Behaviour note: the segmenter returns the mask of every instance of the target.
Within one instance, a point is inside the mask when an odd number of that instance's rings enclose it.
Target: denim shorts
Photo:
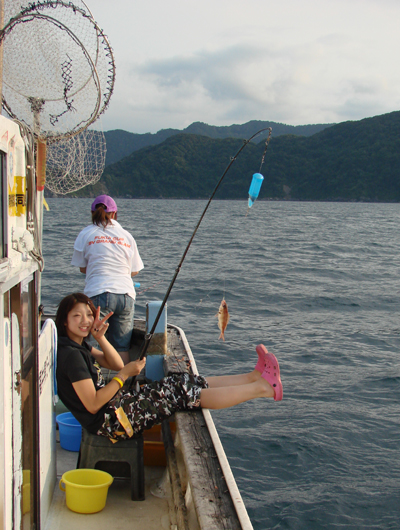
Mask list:
[[[111,311],[114,313],[107,321],[109,325],[106,335],[108,340],[118,352],[128,351],[130,346],[133,328],[134,314],[134,301],[132,297],[127,294],[115,294],[107,292],[91,297],[96,309],[100,305],[100,313],[102,318]]]

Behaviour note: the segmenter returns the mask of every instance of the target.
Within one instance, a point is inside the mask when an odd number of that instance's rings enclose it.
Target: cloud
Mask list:
[[[400,40],[396,24],[400,10],[400,4],[394,0],[336,0],[264,2],[251,0],[245,8],[235,0],[195,4],[174,0],[170,6],[156,0],[154,5],[143,4],[127,7],[137,15],[132,25],[128,17],[118,20],[118,31],[109,37],[112,43],[116,41],[117,81],[114,95],[105,120],[105,130],[109,124],[138,132],[155,131],[167,127],[182,128],[195,121],[203,121],[216,125],[226,125],[257,119],[297,124],[335,122],[389,112],[400,107],[400,74],[395,66],[399,62]],[[147,25],[142,23],[153,11],[158,16]],[[108,0],[98,0],[109,17]],[[167,25],[163,18],[169,10],[173,15]],[[121,26],[129,24],[124,32]]]
[[[261,47],[241,46],[234,46],[214,51],[204,51],[186,56],[174,57],[169,59],[148,61],[144,64],[136,66],[131,73],[133,78],[138,78],[147,85],[145,105],[152,108],[159,107],[183,114],[196,107],[203,110],[212,124],[219,120],[230,120],[234,114],[239,119],[267,119],[266,115],[271,105],[276,105],[293,83],[292,68],[287,68],[289,60],[281,55]],[[206,121],[199,113],[198,120]]]
[[[390,104],[384,104],[384,96],[390,96],[390,100],[399,100],[389,82],[383,68],[380,75],[371,75],[370,60],[368,56],[360,57],[357,52],[358,43],[351,43],[350,39],[338,34],[333,34],[299,46],[270,47],[254,46],[232,46],[214,51],[204,50],[191,54],[156,60],[148,60],[129,69],[129,75],[125,74],[123,103],[119,113],[119,119],[126,120],[124,115],[131,112],[135,122],[147,120],[147,130],[157,130],[161,127],[155,123],[166,123],[170,127],[182,128],[195,121],[204,121],[211,124],[224,125],[239,123],[253,119],[270,120],[294,124],[337,122],[347,118],[356,119],[393,110]]]
[[[161,89],[169,88],[180,90],[184,85],[188,88],[201,87],[212,100],[218,101],[222,99],[244,97],[248,96],[247,83],[243,77],[246,70],[260,58],[263,51],[247,47],[236,46],[214,52],[208,51],[199,52],[186,57],[175,57],[164,60],[156,60],[150,61],[136,69],[138,74],[146,77]]]

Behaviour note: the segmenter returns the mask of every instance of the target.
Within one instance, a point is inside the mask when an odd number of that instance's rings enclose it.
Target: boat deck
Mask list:
[[[64,530],[68,528],[75,530],[100,530],[104,529],[125,530],[129,528],[144,528],[148,530],[171,530],[171,517],[169,504],[171,497],[169,480],[165,480],[166,468],[145,466],[145,493],[146,497],[144,501],[132,501],[130,497],[130,486],[129,479],[115,479],[109,489],[105,508],[100,512],[93,514],[81,514],[73,512],[67,507],[64,492],[59,489],[59,482],[64,472],[76,468],[78,453],[64,450],[57,440],[57,480],[50,512],[46,522],[45,530]],[[169,493],[169,499],[154,496],[150,491],[157,490],[160,483],[164,486],[167,496]]]
[[[229,466],[209,411],[205,409],[194,412],[179,412],[174,415],[175,423],[165,421],[157,435],[159,441],[153,442],[151,431],[145,437],[145,501],[131,501],[129,479],[115,479],[109,490],[105,508],[97,514],[80,514],[70,511],[66,504],[65,493],[59,489],[59,482],[64,472],[76,468],[78,453],[66,451],[57,442],[57,478],[52,501],[43,530],[56,530],[70,528],[77,530],[94,528],[98,530],[141,528],[148,530],[252,530],[252,526]],[[179,373],[187,370],[197,373],[195,362],[183,331],[175,326],[168,325],[168,354],[164,360],[164,374]],[[135,321],[134,337],[130,353],[132,361],[139,356],[145,333],[145,322]],[[160,443],[163,448],[162,453],[165,458],[160,460]],[[148,450],[154,451],[146,458],[146,442]],[[165,463],[167,467],[158,467],[160,463]],[[150,462],[157,466],[147,466]]]

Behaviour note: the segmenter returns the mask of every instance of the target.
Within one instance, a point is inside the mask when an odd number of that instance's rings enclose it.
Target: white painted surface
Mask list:
[[[12,428],[13,450],[12,456],[13,466],[13,492],[14,496],[13,503],[13,512],[14,528],[19,529],[21,525],[21,521],[22,511],[21,506],[23,477],[22,468],[22,434],[21,401],[21,365],[20,342],[19,326],[17,314],[13,313],[11,319],[11,340],[12,378]]]
[[[2,339],[3,341],[0,353],[1,358],[0,371],[2,390],[0,395],[3,401],[1,427],[1,453],[0,472],[2,473],[3,479],[1,486],[1,505],[3,529],[12,528],[12,515],[13,491],[10,486],[13,480],[12,457],[12,387],[11,342],[11,326],[9,318],[4,318],[2,323],[3,335]],[[3,314],[3,307],[0,313]]]
[[[56,480],[56,433],[54,404],[54,387],[55,365],[57,334],[54,321],[49,318],[44,324],[39,337],[39,356],[38,360],[39,374],[39,451],[40,473],[41,518],[41,526],[44,526],[46,520],[49,512]]]

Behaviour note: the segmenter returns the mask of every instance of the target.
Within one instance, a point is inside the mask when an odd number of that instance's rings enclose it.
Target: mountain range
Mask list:
[[[272,135],[261,171],[265,179],[258,199],[328,201],[371,201],[400,202],[400,112],[396,111],[391,113],[355,121],[349,121],[332,125],[304,126],[293,134],[276,134],[277,125],[272,126]],[[233,157],[243,144],[243,139],[257,132],[266,122],[253,121],[241,126],[213,127],[202,124],[194,124],[184,131],[179,131],[154,144],[133,150],[130,154],[107,166],[100,181],[77,192],[73,196],[93,196],[104,192],[116,197],[149,198],[181,198],[202,199],[209,198],[216,184]],[[265,135],[258,137],[258,143],[249,143],[232,164],[216,197],[220,199],[246,199],[252,174],[259,171],[265,145]],[[213,130],[220,135],[225,131],[230,137],[211,137],[209,133]],[[156,135],[133,135],[156,139],[161,139],[162,130]],[[106,135],[109,143],[109,137],[118,131],[109,131]]]
[[[106,166],[114,163],[136,151],[145,147],[156,145],[161,143],[170,137],[179,134],[193,134],[216,139],[233,138],[238,138],[242,139],[250,137],[254,132],[261,129],[270,127],[274,130],[274,137],[286,134],[293,134],[301,136],[310,136],[318,132],[332,124],[323,124],[292,126],[274,122],[261,121],[253,120],[241,125],[221,126],[214,126],[199,122],[194,122],[186,128],[182,130],[174,129],[163,129],[154,134],[150,133],[139,134],[129,132],[122,130],[111,130],[104,133],[107,145]]]

